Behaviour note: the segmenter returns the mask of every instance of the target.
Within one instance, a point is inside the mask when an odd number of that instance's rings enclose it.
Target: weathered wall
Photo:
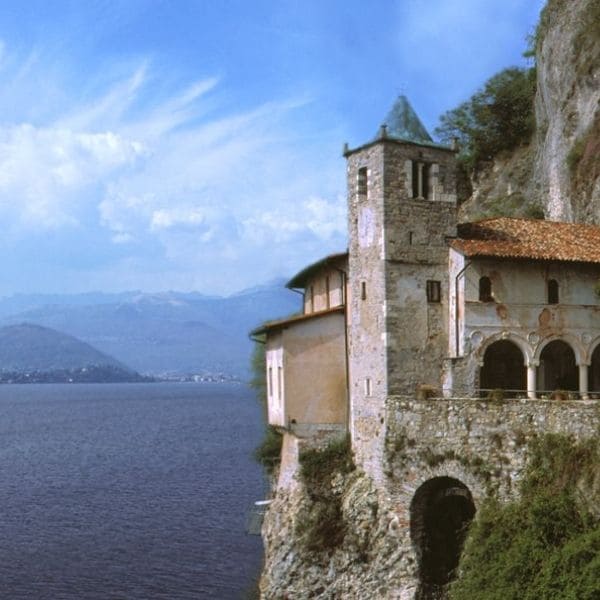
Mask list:
[[[600,342],[600,302],[595,290],[599,269],[594,265],[515,261],[491,259],[472,259],[459,282],[459,310],[455,312],[453,293],[450,309],[451,356],[455,356],[455,319],[458,313],[459,325],[459,355],[466,358],[454,362],[454,368],[446,361],[448,375],[444,384],[451,394],[464,393],[477,387],[477,373],[482,364],[486,348],[495,341],[507,339],[516,344],[523,353],[524,364],[539,367],[541,351],[551,340],[562,339],[573,349],[577,365],[592,366],[592,354]],[[479,279],[483,276],[490,277],[494,302],[479,302],[478,297]],[[550,305],[547,301],[549,279],[557,280],[559,287],[559,303]],[[451,271],[451,281],[462,263],[457,261]],[[596,377],[590,377],[590,390],[596,390]]]
[[[344,302],[344,277],[340,270],[333,268],[325,268],[309,280],[306,284],[304,296],[304,314],[326,310],[337,306],[341,306]],[[345,265],[341,263],[340,268],[346,269]]]
[[[287,427],[294,422],[300,425],[336,424],[345,425],[347,421],[346,349],[344,316],[342,312],[334,312],[289,324],[278,333],[269,335],[266,351],[268,415],[270,425]],[[280,395],[280,383],[283,387]]]

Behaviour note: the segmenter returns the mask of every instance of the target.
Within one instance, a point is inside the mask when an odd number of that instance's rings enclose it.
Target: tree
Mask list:
[[[440,125],[434,132],[444,143],[449,143],[456,137],[461,148],[459,159],[471,170],[475,169],[480,162],[493,159],[500,151],[512,149],[522,144],[528,143],[534,130],[533,100],[535,93],[535,68],[526,69],[513,67],[503,70],[488,80],[482,89],[477,92],[467,101],[441,116]]]

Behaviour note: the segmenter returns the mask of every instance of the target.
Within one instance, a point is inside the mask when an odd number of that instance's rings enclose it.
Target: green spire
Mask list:
[[[432,139],[407,99],[404,95],[400,95],[392,107],[381,126],[385,126],[385,134],[390,138],[419,143],[432,144]],[[381,128],[376,137],[382,137]]]

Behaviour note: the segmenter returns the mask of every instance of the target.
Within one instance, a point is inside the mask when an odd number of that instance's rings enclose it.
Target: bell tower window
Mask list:
[[[360,197],[366,198],[368,193],[368,175],[366,167],[362,167],[358,169],[357,182],[357,192]]]
[[[429,199],[429,181],[430,165],[420,161],[412,161],[412,199]]]

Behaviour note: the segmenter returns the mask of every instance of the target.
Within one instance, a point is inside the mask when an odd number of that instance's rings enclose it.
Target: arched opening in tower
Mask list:
[[[591,392],[600,393],[600,343],[595,349],[592,355],[590,371],[589,382],[589,388]]]
[[[574,352],[570,345],[561,340],[554,340],[545,346],[540,355],[540,362],[537,374],[537,384],[538,390],[552,392],[558,390],[578,391],[579,387],[579,377]]]
[[[465,538],[476,509],[469,489],[459,480],[448,477],[436,477],[421,485],[412,500],[410,510],[410,531],[418,562],[420,583],[417,600],[432,600],[444,597],[447,584],[455,578]]]
[[[484,356],[484,363],[481,369],[480,376],[480,388],[483,390],[492,390],[496,389],[511,390],[515,391],[520,390],[526,390],[526,371],[524,357],[522,352],[518,346],[512,342],[507,340],[502,340],[492,343],[486,350]]]

